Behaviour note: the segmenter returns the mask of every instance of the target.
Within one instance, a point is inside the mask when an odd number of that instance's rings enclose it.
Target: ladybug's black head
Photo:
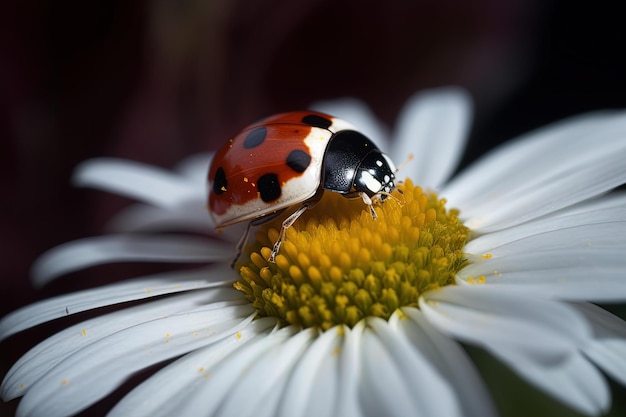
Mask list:
[[[371,198],[375,196],[383,202],[396,187],[395,182],[395,176],[396,168],[391,159],[385,154],[376,149],[368,153],[366,157],[361,162],[357,169],[354,179],[353,187],[356,192],[362,192]]]
[[[366,196],[370,199],[383,200],[395,189],[395,177],[396,167],[388,156],[380,151],[373,142],[359,132],[351,130],[343,130],[334,134],[331,138],[324,154],[324,159],[322,183],[323,189],[343,194],[346,198],[353,198]]]

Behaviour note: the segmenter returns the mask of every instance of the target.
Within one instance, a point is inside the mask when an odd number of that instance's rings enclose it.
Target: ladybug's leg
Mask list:
[[[274,263],[276,255],[277,255],[282,242],[285,238],[286,230],[293,225],[298,218],[308,209],[314,206],[318,203],[321,198],[323,194],[323,188],[320,187],[317,191],[315,195],[307,200],[302,204],[300,208],[290,215],[283,221],[280,233],[278,238],[274,245],[268,261]]]
[[[370,212],[374,220],[375,220],[377,219],[377,215],[373,207],[374,202],[372,200],[365,192],[356,191],[352,191],[347,193],[342,194],[344,197],[349,199],[361,197],[361,198],[365,204],[369,207]]]
[[[235,263],[239,258],[247,241],[252,227],[260,225],[270,221],[274,219],[283,213],[286,209],[282,209],[277,211],[263,216],[253,220],[249,222],[245,231],[241,238],[239,240],[236,246],[236,255],[231,264],[231,268],[234,268]]]
[[[294,224],[295,222],[309,207],[305,202],[300,208],[293,213],[283,221],[280,233],[278,238],[274,244],[272,251],[268,260],[270,262],[275,263],[275,258],[278,252],[282,242],[285,238],[286,230]]]
[[[361,191],[360,195],[363,201],[369,208],[371,214],[374,220],[378,219],[377,218],[377,215],[374,208],[373,209],[373,204],[372,200],[366,193],[362,192]]]
[[[253,222],[249,222],[247,226],[245,231],[239,240],[236,246],[236,255],[230,265],[233,270],[236,262],[239,258],[246,243],[248,239],[251,227]]]

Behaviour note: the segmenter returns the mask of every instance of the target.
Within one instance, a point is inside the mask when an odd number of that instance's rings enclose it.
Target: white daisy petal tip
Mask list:
[[[485,155],[453,179],[442,191],[450,204],[461,209],[463,218],[474,228],[478,228],[483,232],[492,232],[529,221],[601,195],[626,182],[626,172],[623,161],[626,156],[626,137],[623,133],[626,128],[626,114],[622,111],[599,111],[569,118],[538,129],[508,142]]]
[[[159,206],[168,207],[177,206],[180,202],[191,198],[198,193],[198,185],[185,178],[156,167],[137,162],[113,158],[96,158],[85,161],[77,166],[73,176],[73,183],[77,186],[95,188],[120,194],[138,200]]]
[[[66,243],[51,249],[38,258],[32,267],[31,272],[32,281],[35,286],[40,287],[62,275],[92,266],[108,263],[129,261],[146,262],[197,263],[219,262],[234,257],[235,251],[231,245],[209,239],[189,236],[173,235],[141,235],[121,234],[82,239]]]
[[[465,114],[468,119],[472,116],[473,106],[473,100],[471,94],[464,88],[460,86],[446,86],[442,87],[437,87],[419,91],[413,94],[404,106],[408,116],[412,112],[415,106],[424,106],[456,108],[458,112]]]
[[[401,174],[410,178],[421,186],[433,189],[439,189],[449,178],[456,168],[462,155],[468,135],[473,111],[473,103],[469,94],[463,89],[459,87],[444,87],[419,92],[410,97],[400,114],[392,143],[391,156],[396,162],[407,161],[410,154],[415,157],[406,164]]]

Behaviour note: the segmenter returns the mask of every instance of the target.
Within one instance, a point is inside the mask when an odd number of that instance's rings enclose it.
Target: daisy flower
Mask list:
[[[133,374],[167,360],[167,364],[133,389],[110,412],[110,416],[407,416],[495,416],[497,412],[481,377],[459,342],[483,348],[536,387],[580,413],[599,416],[612,404],[606,376],[626,385],[626,322],[594,304],[626,301],[626,194],[610,191],[626,182],[626,113],[615,111],[596,112],[562,121],[505,144],[450,180],[463,149],[471,112],[468,96],[454,88],[423,92],[409,99],[392,134],[387,132],[361,103],[351,100],[322,103],[317,109],[352,121],[397,162],[416,156],[402,168],[401,190],[376,207],[376,221],[361,203],[329,193],[290,228],[274,264],[266,261],[281,224],[275,222],[256,228],[234,270],[230,266],[241,229],[235,226],[215,233],[205,209],[206,172],[211,156],[194,156],[170,172],[128,161],[101,158],[85,162],[76,170],[76,184],[115,192],[139,200],[112,220],[113,234],[69,242],[46,252],[33,266],[33,282],[39,287],[66,273],[104,263],[125,261],[194,263],[201,267],[140,277],[41,301],[9,314],[0,321],[0,338],[54,319],[105,306],[124,307],[70,326],[35,346],[12,367],[1,384],[4,401],[20,397],[18,416],[66,416],[78,413],[111,393]]]

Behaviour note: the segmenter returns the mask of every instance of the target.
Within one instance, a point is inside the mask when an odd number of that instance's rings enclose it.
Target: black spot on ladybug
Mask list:
[[[311,157],[305,152],[301,150],[294,150],[287,156],[286,163],[290,168],[296,172],[300,173],[304,172],[309,165],[311,161]]]
[[[265,202],[270,202],[275,200],[279,198],[281,194],[281,188],[276,174],[266,174],[261,176],[257,182],[257,186],[260,194],[261,199]]]
[[[227,190],[227,184],[226,175],[224,169],[221,167],[219,167],[216,172],[216,174],[213,186],[213,190],[215,194],[221,194]]]
[[[255,129],[248,134],[244,140],[243,145],[244,149],[250,149],[258,146],[262,144],[266,137],[267,133],[267,129],[264,125]]]
[[[326,118],[316,115],[308,115],[303,117],[302,122],[309,125],[313,127],[317,127],[325,129],[327,129],[331,126],[332,122],[332,121]]]

